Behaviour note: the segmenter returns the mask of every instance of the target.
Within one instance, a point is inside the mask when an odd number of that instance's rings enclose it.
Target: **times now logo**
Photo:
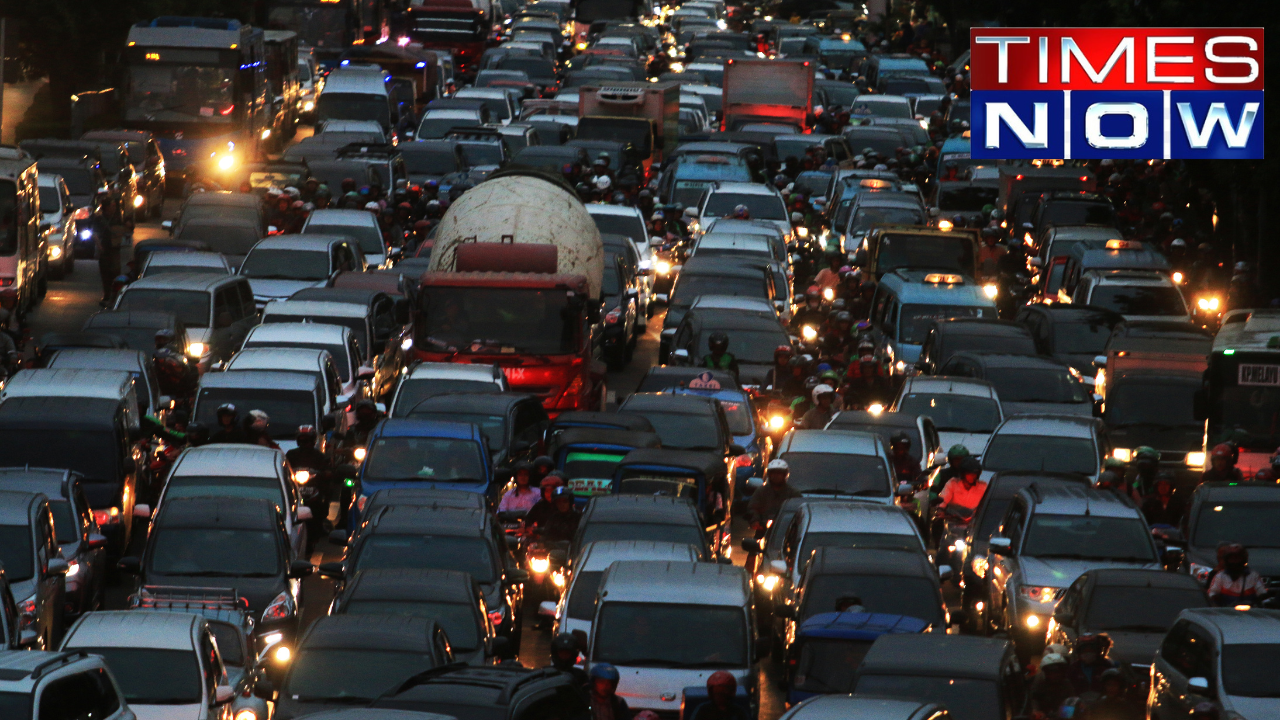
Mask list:
[[[971,155],[978,159],[1171,158],[1262,159],[1264,154],[1263,28],[975,28],[971,30]]]

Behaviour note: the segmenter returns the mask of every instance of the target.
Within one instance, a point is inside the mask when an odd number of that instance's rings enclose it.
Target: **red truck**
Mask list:
[[[789,125],[805,132],[811,131],[812,100],[814,80],[813,69],[808,61],[756,60],[731,59],[726,61],[723,79],[723,101],[720,130],[725,131],[736,131],[749,124]]]

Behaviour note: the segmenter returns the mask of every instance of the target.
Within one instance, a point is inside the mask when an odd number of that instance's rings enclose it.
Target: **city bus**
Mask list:
[[[1239,448],[1239,467],[1246,477],[1269,464],[1271,455],[1280,444],[1280,309],[1240,309],[1227,313],[1211,348],[1201,390],[1197,391],[1194,402],[1196,418],[1205,421],[1204,453],[1196,455],[1194,460],[1203,462],[1214,446],[1223,442],[1235,442]]]

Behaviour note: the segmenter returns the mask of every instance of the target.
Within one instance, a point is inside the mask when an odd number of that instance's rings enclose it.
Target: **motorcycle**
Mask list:
[[[949,506],[938,511],[937,515],[942,524],[937,545],[937,566],[949,565],[953,569],[960,568],[965,558],[965,543],[974,514],[973,509],[956,506]]]

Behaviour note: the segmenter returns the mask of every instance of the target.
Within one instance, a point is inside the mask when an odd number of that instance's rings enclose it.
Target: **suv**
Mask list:
[[[699,225],[705,227],[716,218],[732,216],[736,206],[743,205],[747,206],[750,219],[766,220],[779,229],[790,240],[792,230],[786,205],[777,190],[770,186],[751,182],[727,182],[713,181],[706,189],[698,206]]]
[[[1188,501],[1184,527],[1187,540],[1187,571],[1203,584],[1207,585],[1218,562],[1217,550],[1225,541],[1261,551],[1252,553],[1249,566],[1262,577],[1271,593],[1280,592],[1280,560],[1273,549],[1280,546],[1280,529],[1273,520],[1280,507],[1280,484],[1255,482],[1242,484],[1222,482],[1200,483]]]
[[[1280,687],[1274,670],[1280,662],[1280,612],[1261,609],[1204,608],[1184,610],[1163,639],[1151,668],[1152,687],[1147,702],[1147,717],[1157,720],[1178,720],[1189,717],[1191,709],[1204,700],[1215,700],[1225,718],[1271,718],[1280,716]]]
[[[1009,417],[996,428],[982,452],[983,480],[989,480],[991,473],[1014,471],[1038,471],[1074,473],[1086,476],[1092,481],[1097,479],[1102,461],[1110,452],[1110,444],[1101,421],[1094,418],[1062,415],[1041,415],[1027,414]]]
[[[90,717],[94,720],[135,720],[135,716],[123,699],[123,693],[101,657],[83,652],[46,652],[8,651],[0,653],[0,716],[14,720],[34,720],[48,718],[81,718]]]
[[[1161,271],[1123,270],[1093,270],[1084,272],[1074,292],[1073,304],[1084,304],[1101,307],[1123,315],[1126,320],[1163,320],[1192,321],[1191,312],[1177,285],[1166,273]]]
[[[585,696],[573,676],[550,667],[533,670],[510,664],[495,667],[472,667],[451,665],[417,675],[373,703],[374,707],[440,713],[443,709],[465,718],[479,715],[496,720],[535,720],[552,717],[568,720],[589,720],[592,714]]]
[[[39,646],[44,649],[53,648],[64,629],[65,576],[69,566],[59,553],[47,497],[42,493],[0,490],[0,555],[20,614],[22,631],[32,630],[37,633]]]
[[[248,279],[242,276],[193,273],[171,273],[142,278],[125,287],[116,300],[115,310],[152,310],[168,307],[187,328],[188,355],[198,361],[200,372],[206,372],[215,361],[227,360],[240,347],[249,331],[259,320],[253,295]]]
[[[1148,526],[1140,510],[1127,498],[1105,490],[1067,485],[1033,483],[1015,495],[997,533],[988,542],[988,614],[991,625],[1008,632],[1023,658],[1043,649],[1048,621],[1067,586],[1087,570],[1104,568],[1161,569],[1161,562]]]
[[[500,393],[510,391],[510,386],[501,368],[496,365],[421,362],[412,366],[399,382],[390,405],[389,417],[404,417],[419,402],[429,396],[446,393]]]

